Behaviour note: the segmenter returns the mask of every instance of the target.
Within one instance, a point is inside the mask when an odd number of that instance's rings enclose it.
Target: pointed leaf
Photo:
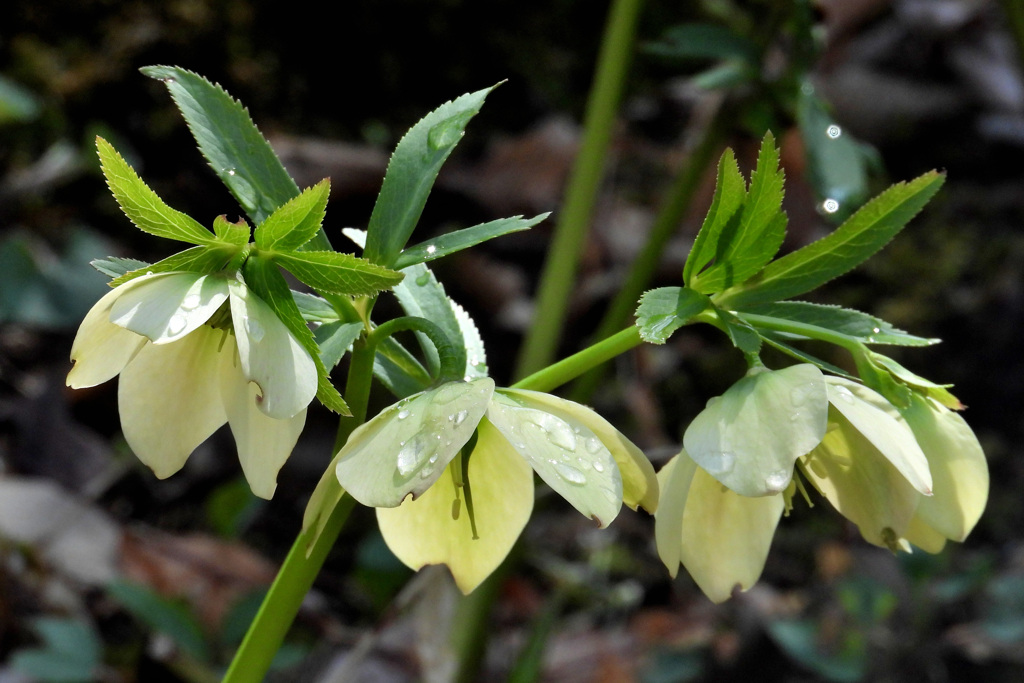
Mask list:
[[[220,215],[214,221],[214,233],[220,241],[240,247],[242,247],[248,244],[251,232],[250,226],[246,223],[244,219],[240,219],[235,223],[228,221],[226,215]]]
[[[245,282],[263,302],[267,303],[292,334],[311,356],[316,366],[318,377],[317,399],[328,409],[345,416],[352,414],[340,394],[330,381],[329,374],[320,359],[320,353],[312,333],[303,319],[286,281],[274,263],[255,254],[247,260],[244,267]]]
[[[932,398],[948,408],[955,410],[963,409],[963,404],[947,389],[954,385],[949,384],[941,385],[933,382],[910,371],[891,358],[877,353],[871,356],[872,362],[881,366],[898,380]]]
[[[152,235],[199,245],[212,243],[215,238],[211,233],[190,217],[169,207],[157,194],[150,189],[107,141],[97,136],[96,143],[103,173],[110,189],[122,210],[139,229]]]
[[[147,262],[129,258],[109,256],[103,259],[95,259],[89,263],[98,271],[112,278],[117,278],[131,271],[143,269],[149,265]]]
[[[124,273],[111,281],[110,286],[116,287],[144,275],[171,272],[189,272],[203,275],[216,273],[224,269],[236,253],[230,245],[215,245],[210,247],[204,246],[197,246],[178,253],[153,264],[145,264],[137,269]]]
[[[382,290],[389,289],[402,280],[401,274],[352,255],[331,251],[299,251],[288,253],[275,253],[271,258],[301,281],[318,291],[355,296],[375,294]]]
[[[330,183],[328,178],[312,187],[308,188],[299,195],[278,207],[267,219],[256,228],[254,235],[256,245],[260,249],[283,251],[293,251],[300,248],[320,231],[330,193]]]
[[[545,213],[530,219],[525,219],[521,216],[500,219],[441,235],[427,242],[404,249],[396,260],[393,268],[399,270],[415,264],[426,262],[448,255],[504,235],[525,230],[545,220],[551,213]]]
[[[636,324],[644,341],[656,344],[664,344],[672,333],[687,323],[694,316],[706,309],[710,304],[710,300],[705,296],[685,287],[665,287],[646,292],[642,295],[636,313]]]
[[[687,286],[692,285],[695,277],[715,256],[720,235],[732,220],[739,220],[739,211],[746,199],[746,182],[739,170],[734,153],[731,149],[726,149],[719,161],[717,182],[715,191],[711,205],[684,266],[683,279]]]
[[[732,290],[724,292],[718,299],[719,304],[734,309],[750,305],[787,299],[807,292],[849,271],[879,251],[917,214],[938,190],[944,181],[944,175],[933,170],[910,182],[896,184],[866,204],[830,235],[772,262],[754,279]]]
[[[292,290],[292,296],[304,320],[308,322],[323,323],[330,323],[339,321],[340,317],[337,312],[329,302],[318,296],[311,294]]]
[[[321,325],[315,330],[314,337],[320,349],[320,360],[328,370],[333,369],[340,361],[344,354],[365,328],[362,323],[349,323],[337,321]]]
[[[853,380],[857,378],[839,367],[806,352],[793,347],[783,341],[784,337],[772,331],[759,330],[759,334],[764,342],[795,359],[804,363],[808,363],[832,374]]]
[[[246,109],[219,86],[192,72],[174,66],[151,66],[141,69],[142,73],[165,84],[187,123],[202,153],[216,174],[232,193],[255,224],[260,224],[278,207],[299,194],[299,190],[266,140],[255,126]],[[330,242],[321,230],[310,246],[323,250],[330,249]]]
[[[365,257],[376,264],[392,266],[414,230],[440,168],[461,137],[469,119],[479,111],[492,87],[462,96],[439,107],[414,125],[399,142],[390,160],[384,181],[368,225]]]
[[[898,329],[881,319],[859,311],[838,306],[817,304],[806,302],[794,302],[785,301],[766,304],[757,304],[746,307],[738,314],[741,318],[748,313],[798,322],[833,331],[868,344],[886,344],[906,346],[927,346],[939,343],[939,339],[918,337]]]

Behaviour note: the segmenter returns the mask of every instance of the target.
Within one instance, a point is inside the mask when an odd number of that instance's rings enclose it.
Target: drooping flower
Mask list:
[[[361,503],[376,507],[382,535],[395,555],[414,570],[429,564],[447,564],[461,590],[469,593],[500,564],[527,523],[533,507],[533,471],[579,511],[605,526],[615,518],[622,503],[651,510],[657,506],[657,485],[652,467],[640,451],[604,419],[584,406],[540,392],[494,388],[493,380],[483,378],[465,382],[450,382],[400,401],[354,431],[336,458],[335,472],[340,485]],[[476,434],[475,444],[463,450]]]
[[[227,421],[235,439],[242,469],[254,493],[268,499],[275,493],[277,473],[291,452],[304,424],[306,408],[316,392],[317,370],[311,357],[269,307],[238,278],[183,272],[169,272],[137,277],[107,293],[90,310],[79,329],[70,354],[74,365],[67,378],[68,387],[79,388],[94,386],[119,375],[118,401],[123,433],[132,451],[162,479],[178,472],[194,449]]]

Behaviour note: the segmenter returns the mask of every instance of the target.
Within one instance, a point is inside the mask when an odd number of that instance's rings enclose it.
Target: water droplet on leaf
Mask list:
[[[766,477],[765,484],[766,487],[769,491],[777,493],[783,491],[789,483],[790,477],[789,471],[784,469],[773,472]]]

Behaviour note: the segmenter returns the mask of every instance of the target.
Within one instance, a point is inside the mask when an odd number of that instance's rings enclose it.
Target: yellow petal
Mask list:
[[[737,585],[743,590],[749,589],[757,580],[762,572],[776,527],[785,507],[783,495],[752,497],[742,496],[727,488],[699,467],[693,477],[683,518],[681,556],[682,562],[703,592],[714,602],[722,602],[729,598]]]
[[[75,389],[94,386],[107,381],[119,373],[147,342],[146,338],[110,322],[111,308],[119,297],[137,287],[143,278],[137,278],[107,293],[90,309],[78,330],[71,351],[71,359],[74,365],[67,377],[67,385]]]
[[[220,388],[227,419],[235,441],[241,468],[254,494],[265,499],[271,499],[277,487],[277,474],[290,455],[303,429],[307,410],[303,409],[292,417],[280,419],[270,418],[257,407],[258,387],[246,379],[239,366],[234,350],[229,345],[225,351],[220,373]]]
[[[655,513],[655,537],[658,554],[673,578],[677,575],[682,556],[682,539],[683,517],[693,476],[697,469],[696,463],[683,452],[672,458],[657,474],[661,495],[660,504]]]
[[[984,454],[974,433],[960,415],[946,408],[933,399],[914,394],[909,408],[901,411],[928,459],[933,479],[933,496],[921,498],[917,512],[923,522],[947,538],[957,541],[963,541],[976,524],[986,505],[989,486],[989,474]]]
[[[523,390],[503,389],[502,392],[512,395],[530,394],[537,406],[555,414],[569,414],[589,428],[611,453],[617,464],[622,479],[623,503],[634,509],[641,506],[651,514],[657,509],[659,493],[658,479],[650,462],[641,450],[606,420],[593,410],[583,405],[541,392],[528,392]]]
[[[460,504],[459,518],[453,519],[453,503],[456,498],[456,489],[451,475],[447,471],[417,500],[408,499],[396,508],[377,508],[377,516],[381,532],[390,549],[404,563],[415,570],[430,564],[447,564],[459,588],[468,594],[497,568],[509,552],[528,520],[533,506],[533,477],[531,468],[486,420],[480,424],[478,442],[468,464],[468,480],[471,488],[478,539],[474,539],[464,499]]]
[[[944,536],[922,521],[919,516],[915,516],[911,521],[909,526],[903,538],[910,543],[926,552],[934,554],[940,552],[945,546],[947,540]]]
[[[859,428],[846,419],[845,414],[833,408],[831,415],[832,428],[817,447],[804,458],[804,473],[819,492],[845,517],[857,525],[863,536],[870,543],[896,551],[898,539],[905,534],[921,495],[905,477]]]
[[[123,433],[128,444],[140,459],[153,470],[158,478],[166,478],[180,469],[192,451],[226,421],[220,395],[218,345],[224,333],[204,326],[173,344],[161,345],[147,344],[121,373],[118,392],[119,409]]]

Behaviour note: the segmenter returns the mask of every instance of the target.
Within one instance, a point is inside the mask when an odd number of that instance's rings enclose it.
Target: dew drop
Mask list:
[[[450,403],[459,397],[464,394],[465,383],[459,382],[450,382],[437,389],[432,399],[433,404],[444,405]]]
[[[840,206],[839,202],[833,198],[826,198],[821,205],[821,210],[828,214],[834,214],[839,210]]]
[[[827,136],[832,139],[837,139],[842,135],[842,131],[841,127],[835,124],[827,126],[826,132]]]
[[[415,283],[419,286],[424,286],[428,284],[430,280],[430,273],[424,273],[416,278]]]
[[[262,325],[256,320],[248,317],[245,322],[245,327],[250,340],[258,343],[264,338],[265,331]]]
[[[602,448],[602,444],[597,438],[593,437],[589,437],[585,442],[585,447],[588,453],[592,454],[596,454],[600,452]]]
[[[435,245],[428,245],[426,248],[426,253],[429,255],[433,255],[437,250]]]
[[[168,323],[168,330],[172,335],[180,333],[187,325],[187,320],[185,316],[180,314],[175,314],[170,319]]]
[[[459,426],[467,419],[468,415],[468,410],[459,410],[453,417],[453,422],[455,426]]]
[[[229,168],[224,171],[228,176],[235,176],[236,174],[236,169],[232,168]]]
[[[199,306],[201,302],[201,297],[197,294],[193,294],[186,296],[181,305],[182,310],[193,310]]]
[[[422,465],[424,461],[432,451],[430,443],[423,433],[420,433],[404,445],[399,452],[397,458],[397,471],[402,477],[407,477],[413,473],[416,469]]]
[[[411,413],[408,409],[401,409],[397,415],[397,419],[403,420],[409,417]]]
[[[855,399],[852,393],[848,388],[842,386],[838,386],[834,388],[834,393],[847,404],[854,404]]]
[[[725,451],[710,451],[705,456],[704,461],[700,464],[709,474],[716,475],[728,473],[734,468],[736,459],[733,453]]]
[[[783,491],[790,481],[790,474],[788,470],[782,469],[771,473],[765,478],[765,485],[768,491],[776,493]]]
[[[577,438],[571,426],[566,422],[553,415],[546,413],[540,413],[536,418],[535,424],[545,433],[549,442],[555,446],[570,452],[575,452],[577,445]]]
[[[872,332],[873,334],[877,334],[881,332],[881,329],[878,327],[873,327]]]
[[[557,462],[553,462],[552,465],[559,477],[571,484],[578,486],[582,486],[586,484],[586,475],[576,467],[562,463]]]
[[[605,465],[600,461],[596,460],[591,463],[594,470],[600,473],[605,472]]]

